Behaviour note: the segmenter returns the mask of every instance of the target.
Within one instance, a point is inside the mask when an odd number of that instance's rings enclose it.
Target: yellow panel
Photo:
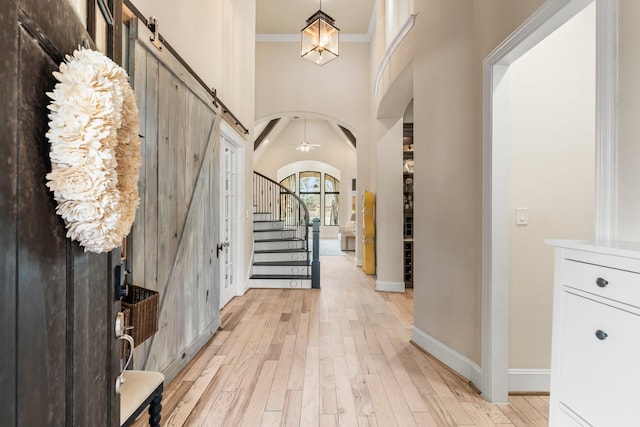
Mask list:
[[[367,274],[375,274],[376,267],[375,258],[375,194],[371,192],[365,191],[363,195],[363,254],[362,259],[363,271]]]

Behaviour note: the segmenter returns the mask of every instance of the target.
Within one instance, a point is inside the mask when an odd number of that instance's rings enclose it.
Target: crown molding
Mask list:
[[[256,34],[256,42],[285,43],[300,43],[301,40],[299,32],[295,34]],[[340,42],[350,43],[367,43],[371,41],[371,37],[370,34],[340,34],[339,39]]]

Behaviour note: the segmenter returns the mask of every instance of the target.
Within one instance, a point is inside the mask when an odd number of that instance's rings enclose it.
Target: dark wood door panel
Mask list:
[[[31,426],[40,425],[64,425],[65,401],[67,334],[67,281],[66,242],[63,223],[55,213],[55,204],[44,184],[46,174],[50,169],[48,158],[48,144],[45,137],[47,122],[41,118],[46,116],[46,91],[53,87],[54,81],[51,72],[58,68],[34,40],[25,32],[21,30],[19,41],[20,76],[18,110],[19,124],[18,147],[18,344],[18,402],[30,402],[34,405],[18,405],[19,425]]]
[[[57,70],[61,57],[77,48],[87,34],[67,0],[4,0],[0,13],[0,111],[2,119],[0,123],[0,247],[1,252],[0,321],[0,339],[4,344],[0,353],[0,417],[2,426],[119,426],[119,400],[114,391],[114,381],[118,370],[117,345],[113,331],[113,319],[119,305],[114,299],[112,267],[119,259],[119,250],[108,254],[86,254],[78,244],[67,239],[64,223],[55,213],[56,204],[46,185],[45,175],[52,169],[49,160],[47,92],[51,91],[56,83],[51,71]]]
[[[17,10],[17,0],[3,0],[0,16],[0,85],[0,166],[0,237],[0,300],[0,322],[3,326],[0,330],[0,342],[4,343],[0,352],[0,419],[9,426],[16,425],[16,415],[15,398],[17,387],[16,374],[16,313],[17,273],[16,269],[17,229],[16,201],[17,197],[17,101],[18,65],[16,48],[18,43],[18,33],[16,29],[16,18],[12,12]]]

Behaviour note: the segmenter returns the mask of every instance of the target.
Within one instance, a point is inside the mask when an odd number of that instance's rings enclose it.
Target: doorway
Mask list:
[[[591,4],[592,0],[559,0],[546,3],[522,26],[496,49],[485,61],[484,142],[483,260],[483,383],[481,388],[484,396],[492,402],[499,403],[507,402],[509,389],[509,342],[508,338],[510,322],[509,305],[510,262],[511,254],[509,244],[512,220],[516,219],[510,208],[510,163],[509,146],[511,137],[509,109],[512,94],[510,90],[510,74],[512,64],[549,35],[553,33]],[[613,51],[607,42],[612,40],[615,28],[614,12],[612,2],[596,1],[596,17],[598,30],[596,36],[596,103],[595,208],[595,238],[610,237],[613,208],[607,198],[616,189],[610,153],[615,150],[614,141],[610,134],[613,122],[613,111],[606,97],[610,95],[615,75],[612,57]]]
[[[241,205],[242,173],[243,155],[241,138],[223,121],[221,126],[220,167],[221,184],[219,201],[220,221],[220,241],[218,245],[218,260],[220,279],[220,308],[224,307],[238,292],[237,282],[240,277],[240,257],[239,250],[241,246]]]

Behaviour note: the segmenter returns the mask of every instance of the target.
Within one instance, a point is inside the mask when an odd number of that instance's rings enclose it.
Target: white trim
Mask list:
[[[600,240],[613,240],[617,239],[618,171],[618,151],[617,142],[618,138],[617,115],[617,84],[618,68],[617,45],[617,2],[598,0],[596,4],[596,73],[598,77],[596,81],[596,148],[596,218],[595,239]]]
[[[375,5],[373,8],[368,27],[367,36],[370,42],[373,38],[374,34],[377,27],[377,11]]]
[[[301,43],[301,36],[298,32],[297,34],[256,34],[256,42],[292,43]],[[354,43],[366,43],[370,42],[371,38],[369,34],[339,34],[339,42]]]
[[[355,266],[358,267],[362,267],[362,259],[360,258],[355,258],[354,263]]]
[[[376,291],[389,292],[405,292],[405,286],[404,282],[385,282],[376,280]]]
[[[551,369],[509,369],[508,373],[509,377],[509,392],[549,392],[550,388],[550,379]]]
[[[220,127],[221,141],[221,148],[224,149],[225,141],[234,148],[236,159],[236,206],[237,220],[235,233],[234,258],[235,261],[233,274],[236,279],[233,295],[238,296],[245,294],[247,288],[241,290],[241,286],[248,286],[240,283],[246,276],[242,275],[243,270],[244,254],[241,249],[244,245],[245,237],[244,217],[245,183],[245,153],[244,146],[245,142],[242,136],[229,124],[222,119]],[[223,185],[223,180],[221,176],[219,181],[221,186]],[[222,154],[219,161],[224,161]]]
[[[287,164],[277,170],[276,174],[278,182],[287,177],[293,174],[297,174],[303,171],[310,171],[326,173],[334,177],[339,180],[341,180],[341,171],[332,165],[324,162],[312,160],[304,160]]]
[[[482,349],[484,386],[480,388],[484,397],[492,403],[506,403],[508,399],[508,324],[508,220],[507,216],[508,184],[504,178],[508,165],[506,155],[508,125],[506,104],[507,96],[505,85],[509,65],[595,0],[549,0],[490,54],[484,59],[483,110],[483,293],[482,301],[483,337]],[[616,147],[615,130],[616,117],[615,104],[611,98],[615,99],[615,66],[600,64],[616,62],[610,51],[615,44],[613,39],[616,31],[615,12],[616,3],[608,0],[596,0],[600,7],[597,11],[608,9],[608,14],[598,20],[596,40],[598,48],[596,85],[598,89],[596,116],[597,137],[596,148],[598,159],[597,174],[596,205],[599,213],[596,229],[597,236],[615,233],[616,199],[615,195],[617,168],[615,160]]]
[[[411,338],[414,343],[462,376],[472,382],[475,386],[480,388],[482,385],[482,370],[477,364],[465,356],[457,352],[414,326],[411,332]]]
[[[374,88],[374,97],[377,97],[380,82],[385,70],[393,55],[400,45],[401,43],[415,25],[416,14],[412,14],[407,20],[385,52],[378,69],[376,76]]]

